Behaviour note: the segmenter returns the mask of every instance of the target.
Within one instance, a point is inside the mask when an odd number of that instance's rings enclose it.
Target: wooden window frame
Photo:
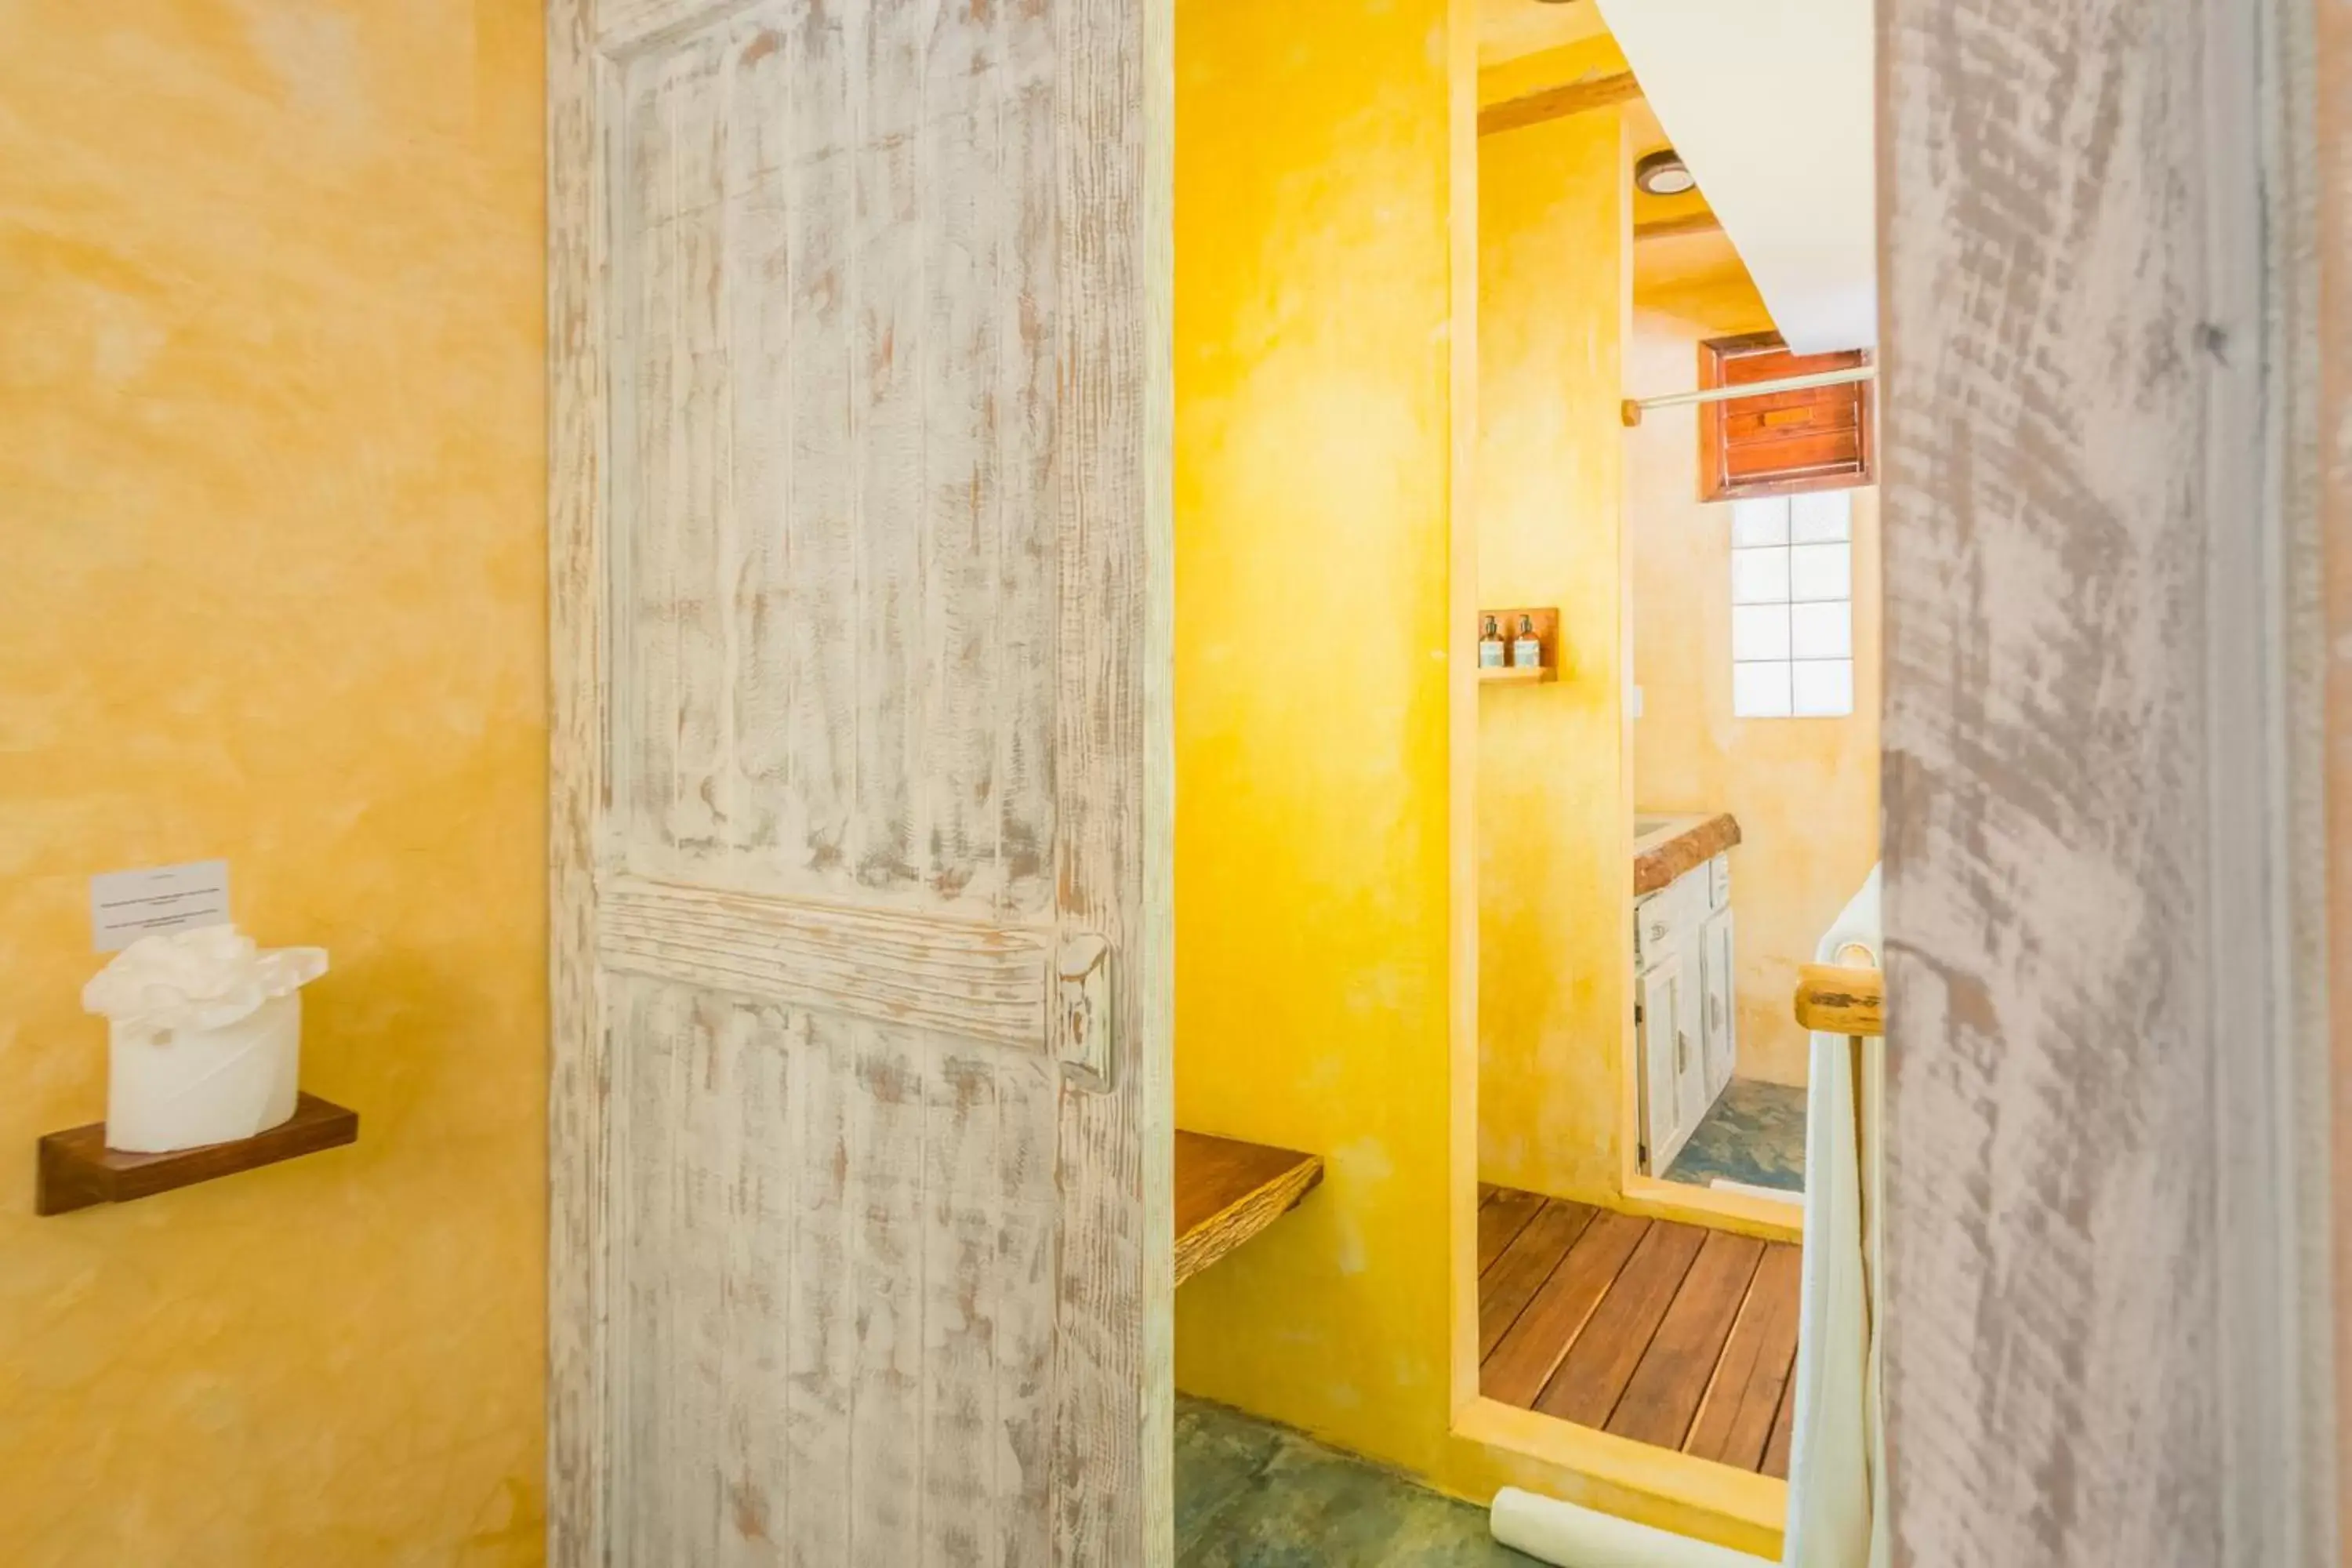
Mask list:
[[[1858,387],[1858,460],[1811,470],[1791,470],[1780,477],[1735,480],[1730,476],[1725,419],[1734,405],[1723,402],[1700,404],[1698,421],[1699,489],[1703,502],[1854,488],[1876,482],[1876,405],[1874,382],[1862,382]],[[1784,339],[1777,331],[1763,331],[1703,341],[1698,346],[1698,385],[1705,390],[1727,384],[1727,367],[1735,362],[1768,354],[1790,354]],[[1873,363],[1868,350],[1837,353],[1792,356],[1789,374]],[[1823,394],[1843,393],[1844,387],[1821,388]]]

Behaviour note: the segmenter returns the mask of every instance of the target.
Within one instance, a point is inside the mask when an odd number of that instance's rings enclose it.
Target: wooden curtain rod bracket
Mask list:
[[[1875,969],[1815,963],[1801,965],[1793,1005],[1797,1021],[1808,1030],[1855,1037],[1879,1037],[1884,1035],[1885,1000],[1883,972]]]
[[[1627,428],[1638,427],[1642,424],[1643,412],[1641,404],[1636,400],[1625,399],[1621,402],[1621,417],[1623,426]]]

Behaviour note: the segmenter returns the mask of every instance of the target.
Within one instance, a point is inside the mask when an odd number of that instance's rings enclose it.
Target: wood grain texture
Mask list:
[[[1798,1247],[1778,1243],[1767,1245],[1717,1363],[1704,1398],[1682,1445],[1685,1452],[1745,1468],[1760,1468],[1796,1356],[1800,1317],[1801,1254]]]
[[[1542,1208],[1547,1201],[1539,1195],[1511,1189],[1486,1188],[1484,1184],[1477,1216],[1476,1270],[1483,1277],[1495,1261]]]
[[[1554,1269],[1483,1361],[1479,1387],[1486,1397],[1524,1408],[1531,1407],[1650,1228],[1652,1222],[1611,1211],[1600,1211],[1579,1235],[1567,1258]]]
[[[1885,981],[1881,971],[1853,966],[1811,963],[1799,965],[1799,982],[1793,1000],[1794,1017],[1807,1030],[1854,1037],[1883,1037],[1885,1025]]]
[[[597,955],[607,969],[759,996],[934,1032],[965,1035],[1020,1049],[1044,1046],[1051,956],[1049,933],[848,906],[825,905],[621,879],[600,894]]]
[[[558,1568],[603,1568],[612,1558],[608,1510],[611,1434],[606,1332],[609,1289],[607,1211],[611,1066],[596,962],[594,882],[601,805],[606,795],[602,693],[605,676],[601,603],[607,590],[604,511],[607,339],[603,240],[607,219],[601,144],[602,61],[593,43],[593,0],[551,0],[546,9],[548,63],[549,619],[550,623],[550,990],[547,1557]]]
[[[1861,381],[1700,404],[1697,412],[1700,499],[1707,501],[1849,488],[1872,482],[1874,473],[1876,392],[1873,382]],[[1801,355],[1790,353],[1778,332],[1765,331],[1703,342],[1697,348],[1697,385],[1706,389],[1863,367],[1871,362],[1868,350]]]
[[[1588,1205],[1559,1199],[1541,1199],[1536,1211],[1479,1277],[1478,1352],[1483,1363],[1494,1352],[1563,1262],[1597,1212]],[[1499,1198],[1494,1207],[1504,1208],[1507,1201]]]
[[[2307,198],[2307,60],[2314,7],[2301,1],[1892,0],[1880,6],[1884,368],[1885,971],[1897,1007],[1886,1051],[1884,1388],[1894,1562],[1932,1564],[2317,1563],[2336,1551],[2306,1475],[2331,1421],[2313,1412],[2307,1361],[2326,1301],[2299,1194],[2317,1193],[2294,1110],[2312,1079],[2296,1045],[2325,968],[2298,954],[2307,883],[2294,866],[2299,645],[2294,547],[2317,442],[2295,437],[2294,371],[2311,334],[2295,204]]]
[[[1661,1220],[1651,1224],[1532,1405],[1538,1411],[1584,1426],[1603,1427],[1647,1349],[1647,1329],[1660,1321],[1677,1294],[1709,1233],[1689,1226]]]
[[[2352,842],[2352,270],[2341,259],[2352,254],[2352,14],[2340,6],[2314,6],[2316,58],[2311,74],[2316,160],[2310,192],[2312,331],[2305,356],[2290,361],[2310,389],[2311,448],[2319,453],[2314,533],[2320,586],[2317,733],[2308,738],[2321,790],[2315,823],[2331,847]],[[2332,1453],[2332,1463],[2307,1490],[2335,1506],[2340,1565],[2352,1568],[2352,1533],[2339,1515],[2352,1491],[2352,1436],[2344,1432],[2344,1414],[2352,1408],[2352,1205],[2339,1195],[2352,1192],[2352,985],[2335,984],[2328,989],[2327,1052],[2306,1065],[2305,1104],[2319,1111],[2302,1145],[2326,1162],[2326,1189],[2336,1194],[2330,1233],[2318,1240],[2332,1255],[2335,1310],[2323,1316],[2321,1342],[2302,1347],[2306,1366],[2333,1359],[2335,1422],[2323,1424],[2314,1453]],[[2304,861],[2303,874],[2321,881],[2315,960],[2331,975],[2352,974],[2352,856],[2336,850]]]
[[[136,1153],[108,1149],[103,1121],[41,1136],[37,1143],[35,1214],[47,1216],[100,1204],[124,1203],[350,1143],[358,1139],[358,1113],[303,1091],[290,1119],[249,1138],[165,1152]]]
[[[1051,176],[1059,212],[1055,340],[1057,513],[1065,563],[1052,606],[1058,625],[1054,764],[1063,779],[1055,829],[1056,908],[1064,923],[1105,934],[1141,978],[1117,987],[1117,1032],[1141,1044],[1112,1093],[1065,1095],[1060,1126],[1066,1237],[1058,1257],[1059,1321],[1054,1347],[1053,1562],[1159,1564],[1173,1551],[1171,1163],[1173,727],[1172,299],[1173,6],[1165,0],[1056,0],[1047,54],[1056,110]]]
[[[1787,1381],[1773,1415],[1759,1473],[1782,1479],[1789,1479],[1797,1389],[1792,1376]]]
[[[1246,1242],[1297,1205],[1323,1178],[1323,1161],[1312,1154],[1179,1130],[1174,1138],[1173,1194],[1174,1240],[1173,1280],[1177,1286]]]
[[[1619,72],[1560,85],[1482,107],[1477,115],[1477,133],[1482,136],[1502,132],[1593,110],[1620,104],[1642,96],[1639,85],[1631,72]]]
[[[1639,1441],[1674,1448],[1684,1447],[1765,1250],[1762,1242],[1725,1232],[1708,1232],[1604,1425],[1604,1430]]]
[[[798,0],[555,0],[550,16],[555,1070],[551,1089],[551,1563],[1159,1564],[1170,1550],[1169,870],[1168,7],[1155,0],[1042,0],[1016,6],[828,6]],[[1069,1074],[1055,960],[1098,941],[1110,956],[1094,980],[1114,1071]]]
[[[1714,212],[1702,210],[1666,218],[1654,219],[1635,224],[1633,232],[1635,242],[1667,239],[1690,235],[1714,233],[1721,230],[1721,220]]]
[[[1478,1279],[1483,1394],[1531,1410],[1548,1391],[1559,1397],[1570,1358],[1591,1382],[1585,1424],[1632,1440],[1759,1472],[1795,1360],[1801,1311],[1800,1249],[1729,1234],[1667,1225],[1665,1240],[1695,1255],[1677,1280],[1660,1269],[1658,1250],[1640,1247],[1659,1223],[1501,1189],[1489,1195],[1480,1214],[1507,1208],[1515,1197],[1533,1201],[1538,1212],[1500,1250]]]
[[[1664,889],[1683,875],[1743,841],[1737,819],[1729,813],[1717,813],[1694,824],[1690,828],[1638,854],[1633,861],[1634,892],[1637,897]]]

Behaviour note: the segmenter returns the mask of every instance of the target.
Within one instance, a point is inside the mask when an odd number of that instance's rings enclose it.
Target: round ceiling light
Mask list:
[[[1659,196],[1669,196],[1686,193],[1696,189],[1696,181],[1677,153],[1671,149],[1664,149],[1643,156],[1637,162],[1634,172],[1634,182],[1644,194]]]

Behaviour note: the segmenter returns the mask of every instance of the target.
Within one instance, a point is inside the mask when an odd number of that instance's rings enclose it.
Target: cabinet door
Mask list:
[[[1639,984],[1640,1014],[1636,1037],[1642,1074],[1641,1099],[1649,1173],[1663,1176],[1688,1133],[1681,1115],[1675,1063],[1679,1005],[1678,964],[1669,960],[1642,974]]]
[[[1681,949],[1673,965],[1677,969],[1675,1031],[1673,1045],[1679,1124],[1685,1138],[1705,1116],[1712,1101],[1702,1031],[1703,965],[1701,956],[1702,942],[1692,941]]]
[[[1634,963],[1637,973],[1654,966],[1660,957],[1672,945],[1675,931],[1676,900],[1671,887],[1643,897],[1634,904]]]
[[[1734,1074],[1737,1060],[1732,911],[1725,908],[1717,911],[1706,922],[1701,941],[1702,1035],[1707,1094],[1710,1101],[1722,1091]]]

